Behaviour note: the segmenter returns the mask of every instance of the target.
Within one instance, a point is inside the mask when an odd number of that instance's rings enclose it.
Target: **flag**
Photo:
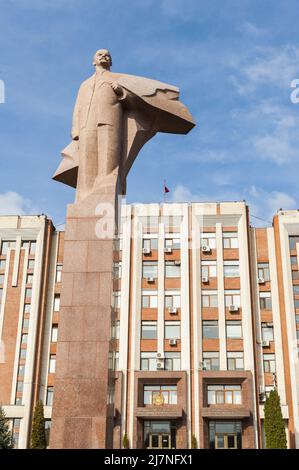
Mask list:
[[[164,184],[164,194],[166,194],[170,192],[169,188],[166,186],[165,181]]]

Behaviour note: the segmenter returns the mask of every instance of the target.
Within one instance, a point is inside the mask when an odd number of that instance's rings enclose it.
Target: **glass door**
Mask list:
[[[171,435],[169,434],[158,434],[154,433],[156,434],[150,434],[149,439],[149,448],[152,449],[167,449],[171,448]]]
[[[234,434],[216,434],[215,439],[215,448],[218,449],[237,449],[237,436]]]

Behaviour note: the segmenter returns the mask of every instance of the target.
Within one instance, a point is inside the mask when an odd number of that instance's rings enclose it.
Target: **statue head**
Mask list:
[[[97,50],[93,58],[93,65],[96,66],[101,66],[108,69],[109,70],[112,65],[112,60],[110,52],[106,49],[101,49]]]

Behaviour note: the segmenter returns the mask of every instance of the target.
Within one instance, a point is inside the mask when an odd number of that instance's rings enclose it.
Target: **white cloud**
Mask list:
[[[0,215],[23,215],[27,214],[38,213],[39,211],[35,209],[31,201],[25,198],[21,195],[16,192],[9,191],[0,195]]]
[[[255,37],[259,37],[264,35],[268,33],[268,30],[264,28],[258,27],[256,24],[246,21],[239,27],[239,31],[240,31],[248,35]]]

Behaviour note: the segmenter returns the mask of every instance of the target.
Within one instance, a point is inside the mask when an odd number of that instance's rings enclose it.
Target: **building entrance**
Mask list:
[[[154,420],[150,421],[144,421],[143,427],[144,443],[144,448],[153,449],[172,449],[176,448],[176,428],[175,424],[171,421],[163,421]]]

